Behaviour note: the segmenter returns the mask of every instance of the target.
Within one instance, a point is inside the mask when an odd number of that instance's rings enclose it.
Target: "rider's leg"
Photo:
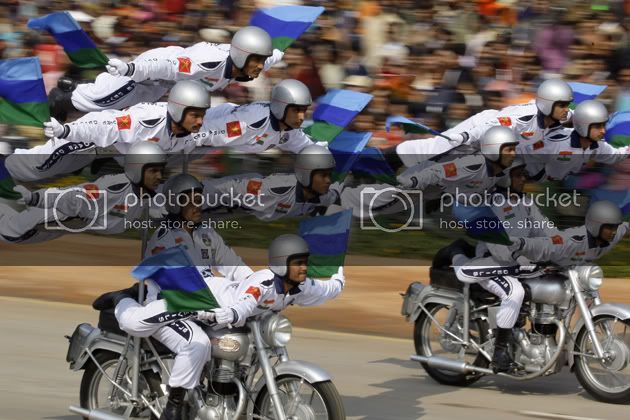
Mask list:
[[[170,378],[168,384],[170,388],[168,401],[160,419],[169,420],[181,418],[182,403],[186,390],[195,388],[199,383],[206,362],[210,359],[211,345],[209,337],[199,325],[189,319],[185,321],[177,321],[159,329],[153,336],[176,354]]]
[[[123,295],[116,299],[115,315],[122,330],[132,335],[143,337],[147,337],[153,334],[162,327],[176,321],[188,318],[194,314],[194,312],[168,312],[167,308],[166,301],[162,299],[153,301],[143,306],[130,296]]]
[[[511,356],[508,348],[512,335],[512,329],[517,321],[525,293],[523,288],[518,279],[510,276],[502,276],[492,279],[483,281],[479,283],[483,288],[496,295],[501,299],[501,304],[497,314],[497,332],[495,342],[495,349],[493,357],[493,362],[495,371],[499,372],[512,370],[514,366],[514,362]]]

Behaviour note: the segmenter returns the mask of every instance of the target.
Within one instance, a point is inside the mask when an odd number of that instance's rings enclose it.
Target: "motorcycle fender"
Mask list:
[[[603,315],[611,315],[623,320],[627,320],[630,319],[630,305],[618,303],[605,303],[589,308],[593,318]],[[576,323],[573,330],[572,335],[573,340],[570,342],[574,343],[580,330],[581,330],[584,325],[584,319],[581,317]],[[568,349],[569,353],[568,362],[571,369],[573,368],[574,360],[574,347]]]
[[[109,351],[114,353],[121,354],[124,349],[124,342],[119,343],[112,340],[105,340],[97,338],[88,346],[90,350],[93,354],[101,350]],[[70,367],[73,371],[76,371],[84,368],[88,360],[90,360],[90,356],[86,350],[84,350],[76,362],[71,364]]]
[[[417,298],[416,305],[414,309],[408,318],[408,322],[415,322],[422,311],[422,307],[430,303],[438,303],[450,305],[462,300],[463,297],[461,293],[447,289],[441,288],[435,288],[429,285],[430,286],[425,287]]]

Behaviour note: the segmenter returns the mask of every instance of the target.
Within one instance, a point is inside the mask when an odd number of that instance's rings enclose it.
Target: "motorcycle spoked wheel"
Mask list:
[[[123,415],[127,406],[121,406],[117,408],[112,408],[108,399],[111,393],[113,386],[103,375],[94,362],[90,359],[87,364],[83,375],[80,387],[80,403],[81,407],[90,410],[98,408],[104,409],[119,415]],[[164,395],[160,386],[161,381],[157,373],[145,371],[140,373],[139,393],[143,395],[150,401]],[[101,351],[94,355],[103,370],[107,374],[111,377],[114,373],[119,359],[119,354],[107,351]],[[132,417],[148,418],[155,420],[157,419],[148,408],[142,409],[134,408],[132,412]],[[128,401],[123,393],[117,390],[114,395],[119,397],[121,401]],[[131,385],[125,382],[126,388],[130,393]]]
[[[596,334],[605,352],[610,352],[614,356],[605,362],[601,362],[595,358],[576,355],[574,360],[575,364],[575,372],[579,382],[585,390],[597,400],[608,403],[623,404],[630,402],[630,320],[623,320],[611,315],[602,315],[593,319]],[[585,325],[578,333],[575,343],[575,351],[579,353],[594,355],[594,351],[592,341]]]
[[[346,418],[343,402],[334,384],[330,381],[311,383],[299,377],[290,375],[276,377],[276,383],[285,412],[289,416],[293,419],[300,420],[342,420]],[[254,415],[267,419],[274,419],[275,415],[272,402],[266,386],[258,393],[254,408]],[[296,400],[293,395],[299,394],[297,406],[291,411],[291,403]]]
[[[421,356],[441,356],[460,360],[458,353],[461,347],[457,342],[443,333],[423,310],[414,324],[414,343],[417,354]],[[425,363],[421,363],[428,375],[441,384],[456,386],[468,386],[480,379],[484,374],[468,374],[434,368]],[[447,319],[452,306],[438,303],[431,303],[425,306],[427,310],[444,328],[443,324]],[[480,345],[487,340],[487,325],[479,320],[471,320],[470,338]],[[468,363],[485,368],[489,367],[489,361],[480,353],[471,347],[466,353],[464,360]],[[461,338],[463,336],[458,314],[455,318],[455,325],[451,325],[447,330]]]

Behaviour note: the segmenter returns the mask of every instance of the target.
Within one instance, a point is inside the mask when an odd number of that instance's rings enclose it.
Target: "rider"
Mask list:
[[[605,164],[615,164],[626,158],[629,152],[629,147],[614,148],[603,140],[606,132],[606,126],[609,116],[607,109],[601,102],[594,100],[586,100],[577,105],[573,118],[573,129],[566,128],[557,132],[553,137],[558,137],[555,141],[542,140],[532,144],[522,145],[520,151],[526,160],[529,172],[533,175],[537,173],[536,178],[541,180],[543,175],[552,180],[562,180],[571,173],[578,173],[584,165],[591,160]]]
[[[51,177],[77,170],[92,162],[96,158],[97,150],[113,145],[119,153],[126,154],[133,143],[148,141],[156,143],[165,151],[171,153],[183,150],[189,152],[194,149],[195,143],[190,135],[199,131],[205,111],[210,107],[210,96],[201,82],[183,81],[177,83],[169,93],[168,102],[138,104],[123,111],[109,110],[90,113],[69,124],[61,124],[54,118],[45,124],[45,135],[50,138],[45,144],[29,149],[16,149],[14,153],[5,159],[6,168],[15,180],[32,181]]]
[[[307,110],[312,103],[310,91],[304,83],[293,79],[287,79],[276,84],[272,90],[270,102],[255,102],[239,106],[229,103],[223,104],[208,111],[205,115],[201,129],[193,137],[199,146],[224,147],[248,153],[259,153],[274,147],[293,153],[297,153],[304,148],[315,143],[300,128],[304,121]],[[323,141],[320,145],[328,145]]]
[[[268,268],[255,272],[244,281],[240,283],[232,299],[232,303],[210,312],[200,312],[198,316],[201,319],[215,320],[218,324],[241,326],[246,323],[247,318],[269,310],[278,312],[290,305],[310,306],[319,305],[339,295],[345,286],[345,278],[343,274],[343,266],[327,281],[320,280],[307,277],[308,266],[309,248],[305,240],[299,236],[292,234],[285,234],[274,239],[269,248],[268,255]]]
[[[208,336],[198,324],[188,318],[195,314],[188,312],[171,313],[167,311],[166,301],[158,297],[159,287],[151,280],[147,280],[147,304],[144,306],[137,302],[138,283],[128,289],[105,294],[94,303],[96,310],[115,306],[115,315],[122,329],[132,335],[144,337],[152,336],[167,346],[176,356],[169,381],[170,390],[168,401],[160,419],[181,419],[181,404],[187,390],[198,386],[205,363],[209,360],[211,346]],[[178,245],[184,246],[191,260],[220,304],[227,304],[225,295],[253,272],[227,244],[215,230],[208,226],[203,226],[201,216],[203,186],[192,175],[180,174],[170,178],[164,186],[168,215],[166,220],[150,239],[145,255],[149,256]],[[217,271],[225,277],[216,277],[212,271]]]
[[[30,208],[19,212],[3,204],[0,210],[0,240],[15,243],[31,243],[51,240],[71,231],[81,232],[89,229],[100,234],[116,234],[124,232],[129,224],[142,216],[143,207],[148,207],[148,199],[154,195],[161,182],[167,157],[163,150],[156,143],[142,142],[133,145],[124,159],[124,174],[106,175],[94,181],[65,188],[48,188],[31,191],[22,186],[17,186],[13,189],[22,196],[21,201]],[[50,229],[51,224],[56,228]]]
[[[446,163],[440,163],[430,162],[428,167],[426,161],[408,169],[397,177],[400,184],[406,188],[423,190],[431,185],[438,185],[445,192],[458,195],[483,194],[495,186],[497,180],[504,176],[504,170],[512,164],[516,155],[515,149],[518,142],[513,131],[506,127],[496,126],[487,130],[481,139],[481,153],[458,158]]]
[[[94,82],[77,84],[66,78],[61,78],[57,88],[53,88],[49,95],[51,115],[59,121],[65,121],[68,111],[92,112],[110,109],[121,110],[143,102],[157,102],[168,90],[174,81],[189,80],[201,80],[210,92],[224,89],[228,84],[252,80],[281,60],[284,53],[272,47],[272,40],[268,33],[259,27],[243,27],[235,33],[230,44],[218,44],[201,42],[187,48],[173,46],[148,50],[129,63],[116,59],[109,60],[107,71],[99,74]]]

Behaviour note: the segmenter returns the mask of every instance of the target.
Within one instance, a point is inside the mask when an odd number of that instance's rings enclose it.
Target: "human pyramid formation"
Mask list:
[[[148,50],[129,63],[114,58],[93,82],[78,84],[64,79],[49,95],[52,119],[44,124],[47,143],[30,149],[18,149],[0,163],[16,183],[53,178],[79,170],[101,157],[117,153],[125,172],[71,187],[32,190],[16,185],[24,211],[0,204],[0,241],[12,243],[31,243],[50,240],[73,231],[91,230],[104,235],[124,232],[128,222],[141,219],[145,209],[165,222],[153,233],[144,256],[149,257],[183,246],[220,305],[211,312],[169,314],[158,285],[148,279],[146,301],[138,303],[138,286],[104,295],[94,303],[97,308],[115,307],[121,328],[133,335],[156,337],[179,355],[170,378],[171,394],[162,418],[178,418],[183,393],[197,385],[211,345],[196,321],[210,319],[225,325],[243,325],[248,317],[267,311],[279,311],[292,304],[317,305],[337,296],[346,284],[342,268],[327,281],[306,278],[309,246],[299,235],[281,235],[269,247],[269,268],[254,273],[212,227],[201,224],[207,202],[221,203],[221,197],[235,193],[252,198],[238,204],[263,221],[350,209],[355,217],[398,213],[401,189],[424,191],[437,186],[438,197],[448,194],[457,197],[454,214],[468,208],[467,199],[479,194],[490,197],[489,207],[510,238],[509,244],[479,240],[474,256],[455,251],[451,257],[460,281],[474,281],[501,298],[494,363],[499,371],[509,370],[513,363],[506,347],[525,294],[517,276],[534,261],[549,261],[566,266],[591,262],[609,251],[629,229],[618,206],[605,200],[591,203],[583,226],[558,231],[533,202],[522,201],[526,180],[562,180],[591,161],[612,165],[628,157],[629,147],[615,148],[603,141],[609,116],[606,106],[595,100],[582,101],[571,111],[574,94],[568,83],[556,78],[541,83],[535,101],[498,110],[484,110],[436,137],[405,141],[397,146],[379,151],[380,157],[397,175],[398,188],[383,183],[350,187],[332,180],[337,161],[325,142],[315,141],[301,129],[312,101],[308,87],[298,80],[284,80],[274,85],[269,102],[254,102],[239,106],[228,103],[212,107],[209,94],[233,83],[253,80],[283,58],[283,52],[273,48],[270,34],[252,25],[236,31],[230,44],[199,43],[187,48],[176,46]],[[183,154],[192,156],[202,148],[220,148],[242,153],[257,153],[273,148],[296,154],[293,174],[251,175],[202,180],[183,172],[162,182],[167,164]],[[364,204],[361,193],[368,187],[381,192],[376,199]],[[66,122],[69,113],[87,113],[74,121]],[[193,333],[183,338],[175,324]],[[157,194],[166,197],[163,206],[155,204]],[[509,275],[496,276],[496,267],[503,267]],[[167,102],[156,102],[167,93]],[[48,229],[52,224],[66,229]]]

